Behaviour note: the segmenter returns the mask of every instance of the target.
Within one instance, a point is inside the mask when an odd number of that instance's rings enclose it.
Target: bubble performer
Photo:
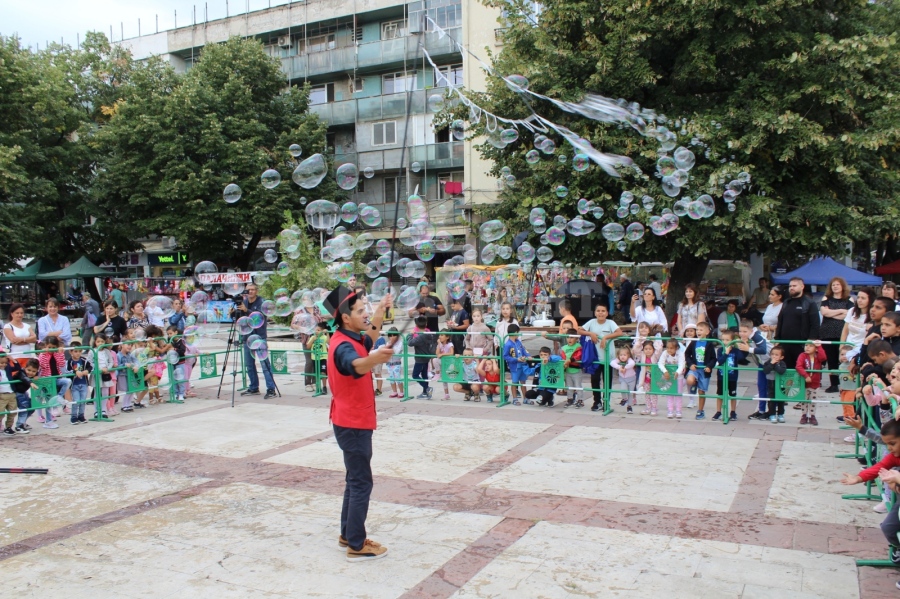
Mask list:
[[[377,425],[372,371],[376,366],[388,362],[393,355],[393,350],[386,346],[372,350],[381,328],[385,310],[391,307],[392,299],[389,293],[382,298],[370,320],[360,296],[343,286],[338,286],[323,301],[324,312],[332,315],[336,328],[328,345],[329,383],[332,393],[330,416],[336,440],[342,452],[347,473],[341,515],[339,547],[347,549],[346,558],[350,563],[379,559],[387,554],[387,547],[367,538],[365,524],[373,482],[371,467],[373,432]]]

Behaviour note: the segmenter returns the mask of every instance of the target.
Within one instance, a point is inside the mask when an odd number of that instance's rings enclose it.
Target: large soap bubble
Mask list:
[[[340,188],[346,190],[352,190],[357,186],[359,179],[359,172],[355,164],[348,163],[342,165],[336,169],[335,179]]]
[[[536,252],[536,256],[539,262],[548,262],[552,259],[553,255],[552,249],[546,246],[540,246]]]
[[[483,264],[491,264],[495,259],[497,255],[497,247],[494,243],[489,243],[483,247],[480,254],[481,258]]]
[[[300,145],[296,144],[291,144],[288,150],[292,157],[298,157],[302,155],[302,149]]]
[[[632,222],[634,223],[629,224],[625,232],[625,238],[629,241],[636,241],[640,239],[644,236],[645,229],[643,225],[637,222]]]
[[[662,176],[669,176],[675,171],[677,167],[674,159],[668,156],[663,156],[658,159],[657,164],[657,168],[659,172]]]
[[[150,317],[154,317],[163,320],[168,320],[168,318],[174,314],[174,311],[172,299],[166,296],[157,295],[150,298],[146,301],[144,306],[146,314]]]
[[[623,239],[625,235],[625,229],[620,223],[607,223],[601,230],[602,237],[608,241],[619,241]]]
[[[519,132],[514,128],[509,128],[501,131],[500,137],[503,142],[507,144],[512,143],[518,140],[519,136]]]
[[[557,226],[553,226],[548,229],[546,233],[547,239],[547,243],[558,246],[562,244],[565,240],[566,234],[564,228]]]
[[[268,169],[262,173],[261,178],[261,183],[264,188],[268,189],[272,189],[276,187],[280,184],[282,179],[280,174],[277,170],[273,169]]]
[[[359,220],[368,227],[375,227],[380,225],[382,221],[382,217],[380,211],[372,206],[366,206],[359,211]]]
[[[527,242],[523,242],[519,247],[517,251],[517,255],[518,259],[522,262],[532,262],[535,258],[535,248]]]
[[[479,229],[479,234],[481,239],[486,242],[493,242],[503,237],[507,232],[507,226],[500,220],[490,220],[483,223],[482,224]]]
[[[529,223],[533,226],[541,225],[546,223],[547,214],[544,208],[540,207],[535,207],[530,211],[529,218]]]
[[[292,174],[292,179],[297,185],[305,189],[311,189],[316,187],[325,177],[328,171],[327,163],[322,155],[317,153],[302,161],[294,170]]]
[[[232,183],[227,185],[224,189],[223,194],[223,198],[225,202],[231,204],[235,203],[241,199],[242,193],[242,189],[236,184]]]
[[[265,262],[270,263],[275,263],[278,259],[278,253],[273,249],[267,249],[264,253],[264,258]]]
[[[678,169],[682,169],[688,171],[695,165],[695,156],[691,150],[683,147],[678,147],[674,153],[674,161],[675,165]]]
[[[353,223],[357,220],[358,216],[358,208],[356,203],[352,202],[347,202],[341,206],[341,216],[342,220],[348,223]]]
[[[455,140],[465,140],[465,126],[464,121],[460,119],[457,119],[451,122],[450,129],[451,133]]]
[[[296,330],[304,334],[310,334],[315,330],[317,323],[316,317],[304,310],[295,314],[291,323],[291,329]]]
[[[541,158],[540,153],[536,150],[532,149],[525,154],[525,159],[528,164],[535,164],[540,162]]]
[[[307,223],[316,230],[329,230],[334,228],[338,223],[340,219],[340,209],[338,205],[327,200],[317,200],[308,204],[305,210]]]
[[[416,255],[420,260],[426,262],[432,260],[435,254],[435,244],[431,241],[422,241],[415,244]]]
[[[439,251],[444,252],[449,251],[453,247],[454,241],[453,236],[449,233],[445,231],[438,231],[434,237],[433,241],[436,249]]]
[[[396,304],[399,309],[408,311],[414,308],[419,302],[419,294],[415,287],[409,287],[400,293],[396,300]]]

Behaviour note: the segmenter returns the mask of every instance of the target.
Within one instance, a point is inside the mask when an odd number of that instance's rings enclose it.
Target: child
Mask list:
[[[481,380],[477,370],[478,365],[474,357],[474,352],[469,347],[463,350],[463,370],[466,383],[455,383],[453,389],[458,392],[462,392],[465,394],[464,401],[470,401],[481,402]]]
[[[87,423],[84,415],[85,407],[88,397],[89,382],[93,369],[89,361],[82,356],[82,349],[72,349],[70,352],[70,359],[67,363],[67,370],[75,374],[72,380],[71,393],[72,401],[70,422],[74,425]]]
[[[430,359],[434,356],[436,341],[426,326],[428,320],[423,316],[416,316],[414,330],[408,342],[410,348],[414,354],[414,366],[412,374],[413,380],[417,380],[422,387],[422,392],[416,399],[431,399],[433,390],[429,388],[428,379],[428,368]]]
[[[695,324],[690,323],[685,326],[683,332],[684,336],[679,343],[679,352],[683,360],[687,348],[697,339],[697,329]],[[694,408],[697,400],[697,394],[688,389],[684,378],[679,378],[679,390],[683,395],[686,392],[687,401],[686,408]]]
[[[637,374],[637,382],[635,391],[641,393],[644,397],[645,409],[640,412],[644,415],[656,415],[658,397],[654,395],[649,395],[652,385],[652,367],[657,361],[660,356],[651,340],[645,340],[640,350]],[[631,405],[626,413],[632,413]]]
[[[32,428],[26,423],[27,419],[33,411],[30,408],[31,404],[28,392],[32,384],[31,380],[26,374],[24,370],[17,360],[10,358],[8,354],[0,351],[0,369],[4,370],[6,380],[10,382],[11,389],[14,394],[17,406],[18,414],[16,418],[14,432],[17,434],[29,434]]]
[[[472,324],[468,327],[465,339],[465,347],[473,350],[473,355],[477,357],[485,356],[490,354],[494,346],[494,342],[492,333],[489,327],[484,323],[483,311],[475,309],[472,314]]]
[[[395,398],[400,398],[404,397],[404,390],[402,372],[403,360],[402,356],[403,350],[403,342],[396,327],[391,327],[387,333],[387,339],[386,346],[393,350],[393,354],[387,364],[388,379],[390,382],[392,392],[388,397]]]
[[[784,423],[785,419],[784,415],[785,405],[784,401],[775,400],[775,381],[776,375],[783,375],[787,370],[787,364],[785,360],[785,352],[783,346],[779,345],[775,345],[770,349],[769,358],[763,365],[763,371],[766,377],[767,391],[767,396],[769,399],[767,403],[767,415],[770,422],[775,423]]]
[[[23,370],[26,378],[30,381],[28,385],[31,391],[30,405],[40,404],[42,400],[35,401],[34,394],[39,388],[34,381],[39,377],[40,367],[39,359],[31,358],[26,361]],[[52,429],[59,428],[53,417],[50,404],[43,408],[43,412],[39,411],[38,416],[39,421],[43,423],[43,428]]]
[[[101,389],[99,390],[101,401],[101,414],[104,416],[116,414],[113,410],[115,399],[115,382],[113,379],[112,370],[115,366],[113,353],[109,346],[110,340],[103,334],[96,334],[94,340],[94,347],[96,348],[97,360],[96,368],[100,370],[101,374]]]
[[[624,396],[619,405],[627,405],[627,414],[633,413],[632,407],[634,402],[634,391],[636,381],[635,364],[630,348],[626,346],[618,349],[616,355],[616,359],[610,366],[618,372],[618,381],[623,390]]]
[[[841,346],[839,353],[839,378],[840,400],[843,405],[843,418],[851,417],[855,417],[855,389],[856,391],[855,377],[851,372],[851,364],[850,353],[853,348],[849,346]],[[855,442],[854,436],[849,436],[850,442]]]
[[[584,335],[590,338],[595,345],[598,365],[591,360],[589,365],[583,356],[582,364],[583,370],[591,366],[595,367],[591,375],[590,383],[593,395],[593,404],[590,411],[599,411],[603,403],[603,386],[608,353],[607,349],[615,338],[620,337],[625,334],[619,328],[617,324],[608,318],[608,306],[599,303],[594,309],[595,319],[585,323],[584,327],[578,327],[578,335]],[[577,402],[575,407],[579,407]]]
[[[17,416],[17,400],[10,379],[7,374],[7,367],[9,360],[8,356],[4,353],[0,351],[0,422],[2,422],[2,413],[6,411],[6,425],[3,429],[3,434],[8,435],[13,435],[17,433],[14,429]]]
[[[503,356],[511,377],[510,394],[513,405],[522,405],[518,398],[519,387],[527,382],[527,360],[530,356],[519,338],[519,326],[516,324],[510,324],[507,329],[507,338],[503,350]],[[525,404],[532,404],[532,401],[525,399]]]
[[[657,356],[663,351],[664,344],[660,338],[664,330],[660,325],[651,325],[642,320],[638,325],[637,330],[637,334],[633,341],[631,351],[637,362],[636,371],[636,378],[638,382],[635,387],[635,391],[640,391],[641,381],[647,377],[642,376],[642,364],[643,348],[644,342],[651,339],[652,336],[658,338],[654,340],[654,350]],[[638,397],[635,397],[635,403],[638,403]],[[647,403],[645,398],[644,403]]]
[[[575,405],[576,401],[583,401],[577,398],[577,393],[582,391],[582,366],[581,361],[582,351],[576,328],[569,328],[566,332],[566,343],[560,350],[560,356],[564,362],[565,374],[565,393],[567,398],[566,407]]]
[[[384,364],[378,364],[372,368],[373,379],[375,380],[375,397],[382,395],[384,376],[383,378]],[[375,342],[373,349],[376,350],[387,345],[387,340],[384,335],[379,335],[378,339]]]
[[[45,339],[44,346],[45,351],[38,355],[38,359],[40,366],[39,377],[54,377],[57,391],[57,395],[64,397],[71,397],[69,390],[72,384],[72,379],[63,376],[66,372],[66,361],[64,353],[60,346],[60,339],[56,336],[49,336]]]
[[[324,392],[327,388],[327,360],[329,336],[326,322],[317,322],[314,333],[307,341],[307,348],[311,350],[311,355],[313,362],[313,372],[318,380],[316,388]]]
[[[518,322],[515,316],[515,311],[511,303],[505,301],[501,304],[499,317],[495,325],[495,330],[494,345],[499,354],[502,349],[501,342],[505,343],[508,332],[508,327],[513,324],[518,325]]]
[[[541,371],[544,364],[561,361],[561,357],[552,355],[550,347],[541,347],[539,351],[540,362],[534,366],[533,388],[524,393],[525,402],[530,404],[537,400],[537,404],[542,406],[553,407],[554,403],[554,393],[553,389],[539,387],[540,383]]]
[[[164,348],[166,352],[171,351],[175,351],[178,355],[178,361],[174,366],[174,382],[177,402],[184,402],[186,389],[186,382],[184,366],[185,358],[187,351],[186,344],[182,335],[179,334],[177,325],[172,324],[168,326],[166,330],[168,336],[167,344]]]
[[[697,324],[697,340],[688,346],[685,352],[685,362],[687,369],[686,384],[691,393],[695,387],[698,395],[698,409],[695,419],[700,420],[705,419],[705,394],[708,390],[710,376],[713,368],[716,364],[716,354],[714,348],[714,341],[709,339],[710,331],[710,325],[704,321]]]
[[[470,314],[463,308],[463,300],[460,298],[451,298],[450,305],[452,312],[445,325],[447,330],[453,334],[448,335],[454,350],[454,355],[461,354],[465,344],[465,334],[471,323]]]
[[[768,386],[766,374],[762,371],[762,364],[768,360],[769,345],[765,338],[754,326],[752,320],[742,319],[740,323],[738,348],[747,355],[750,364],[757,367],[758,409],[747,418],[765,421],[768,417],[768,412],[766,399],[772,396],[768,394]]]
[[[448,330],[444,330],[438,337],[435,353],[436,357],[431,360],[432,368],[432,380],[437,381],[441,379],[441,358],[445,356],[451,356],[455,355],[455,348]],[[444,394],[443,401],[450,400],[448,383],[443,382]]]
[[[808,372],[811,370],[816,371],[822,369],[826,359],[826,355],[819,342],[809,342],[804,345],[804,353],[797,358],[796,369],[798,374],[806,379],[806,398],[807,402],[804,407],[804,412],[800,420],[800,425],[809,424],[814,426],[818,425],[815,413],[815,402],[818,398],[818,390],[821,386],[822,372]]]
[[[146,346],[147,358],[151,361],[147,364],[145,377],[150,398],[149,404],[162,403],[161,396],[159,390],[159,382],[165,371],[165,362],[162,350],[163,345],[159,339],[164,333],[157,327],[152,325],[146,328]]]
[[[558,335],[568,335],[569,329],[577,329],[578,325],[577,321],[571,312],[571,300],[564,299],[559,302],[558,307],[561,317],[561,319],[558,331]],[[561,344],[558,340],[554,340],[553,353],[558,355]],[[561,394],[565,394],[566,390],[563,389]]]
[[[685,362],[683,353],[680,352],[680,345],[676,339],[669,339],[666,343],[666,350],[660,354],[657,363],[658,368],[663,372],[662,377],[667,380],[672,380],[676,381],[681,380],[685,370]],[[682,418],[682,398],[680,394],[669,395],[667,399],[667,418]],[[671,365],[675,365],[676,369],[673,377],[668,368]]]
[[[728,400],[724,400],[725,394],[730,397],[736,397],[739,372],[737,368],[740,361],[744,359],[745,353],[732,343],[736,336],[734,330],[727,329],[719,332],[722,345],[716,348],[716,361],[720,367],[717,372],[717,411],[711,420],[719,420],[722,416],[722,410],[729,407]],[[733,420],[737,418],[735,400],[731,400],[729,419]],[[723,376],[724,364],[728,365],[728,376]]]
[[[476,369],[477,374],[484,380],[485,384],[483,388],[486,394],[487,403],[493,403],[493,396],[500,393],[500,376],[498,366],[493,359],[487,358],[480,361]]]

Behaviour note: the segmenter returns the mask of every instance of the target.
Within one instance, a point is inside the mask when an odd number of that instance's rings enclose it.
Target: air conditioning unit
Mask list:
[[[277,46],[284,48],[291,48],[291,36],[289,35],[278,36]]]
[[[165,241],[164,245],[170,249],[174,249],[178,247],[178,243],[176,238],[174,237],[168,237]]]

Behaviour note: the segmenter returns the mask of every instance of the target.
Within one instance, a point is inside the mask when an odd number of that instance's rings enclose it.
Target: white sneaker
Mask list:
[[[312,385],[306,385],[306,387],[305,388],[307,392],[313,392],[314,390],[314,386]]]
[[[177,399],[177,401],[184,402],[185,400],[184,396],[178,396]]]
[[[849,435],[843,439],[845,443],[855,444],[856,442],[856,436],[854,435]]]
[[[60,427],[59,426],[56,422],[50,421],[43,423],[43,428],[48,429],[57,429]]]
[[[884,501],[880,502],[880,503],[873,507],[873,511],[877,512],[875,513],[883,514],[887,512],[887,506]]]

